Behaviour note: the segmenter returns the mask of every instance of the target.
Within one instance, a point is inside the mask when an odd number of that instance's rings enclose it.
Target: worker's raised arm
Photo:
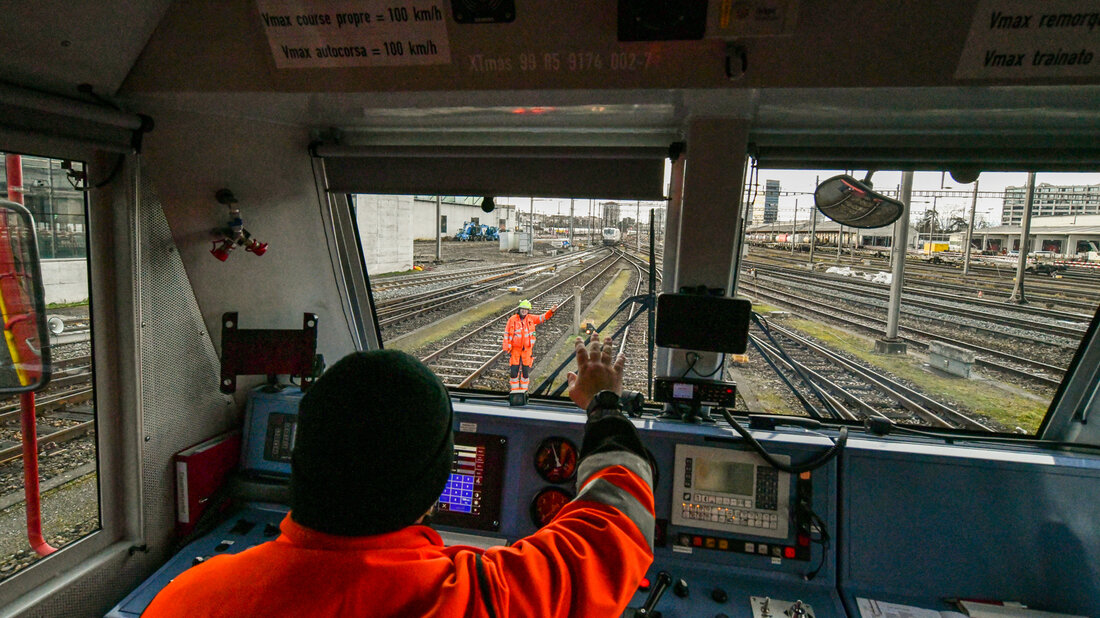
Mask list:
[[[601,342],[596,336],[587,348],[577,339],[578,373],[569,373],[570,397],[589,414],[577,474],[578,495],[546,527],[508,547],[491,548],[481,558],[479,586],[489,593],[481,597],[492,603],[495,616],[618,616],[626,606],[653,559],[654,506],[652,473],[645,449],[633,424],[622,414],[619,404],[624,357],[612,362],[610,337]]]

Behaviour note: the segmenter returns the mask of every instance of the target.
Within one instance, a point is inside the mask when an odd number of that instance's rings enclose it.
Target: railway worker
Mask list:
[[[552,317],[558,307],[552,308],[540,316],[531,313],[532,305],[529,300],[525,299],[519,302],[516,313],[508,319],[503,342],[503,350],[510,353],[509,367],[510,385],[510,392],[527,392],[529,385],[529,376],[533,361],[533,349],[536,339],[535,331],[537,326]]]
[[[236,554],[220,554],[182,573],[155,597],[143,615],[149,618],[196,616],[354,616],[431,617],[620,616],[653,560],[654,506],[651,471],[638,432],[619,408],[624,357],[612,361],[611,339],[595,339],[587,348],[576,339],[578,371],[568,375],[571,399],[588,413],[577,474],[579,493],[546,527],[512,544],[484,549],[465,546],[446,547],[426,521],[451,472],[454,422],[451,403],[445,385],[416,358],[395,350],[353,353],[329,368],[301,400],[290,485],[290,512],[281,523],[281,537]]]

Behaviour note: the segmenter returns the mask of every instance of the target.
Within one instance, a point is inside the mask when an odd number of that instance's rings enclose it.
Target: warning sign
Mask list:
[[[259,19],[266,34],[277,67],[281,69],[446,64],[451,62],[443,0],[418,2],[394,0],[326,1],[303,2],[299,0],[257,0]]]
[[[981,0],[955,74],[956,78],[992,79],[1077,77],[1100,75],[1100,7],[1095,0],[1049,0],[1042,2],[1027,0]]]

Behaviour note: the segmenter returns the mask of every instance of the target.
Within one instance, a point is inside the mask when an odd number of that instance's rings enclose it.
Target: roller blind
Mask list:
[[[536,195],[546,197],[598,197],[612,199],[663,200],[663,181],[665,149],[649,147],[371,147],[320,145],[314,147],[313,154],[324,158],[330,191],[345,193],[480,195]]]
[[[67,145],[78,148],[92,148],[105,151],[124,153],[132,151],[135,131],[146,131],[152,128],[151,121],[138,115],[63,97],[42,93],[0,83],[0,136],[4,137],[8,149],[12,150],[11,142],[21,142],[28,139],[50,140],[62,148]]]

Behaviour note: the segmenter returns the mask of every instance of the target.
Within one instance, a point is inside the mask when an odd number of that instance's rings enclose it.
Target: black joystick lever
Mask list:
[[[659,616],[659,612],[654,611],[656,606],[672,582],[672,577],[667,571],[660,571],[657,575],[656,581],[649,595],[641,608],[634,611],[634,618],[650,618],[654,616]]]

